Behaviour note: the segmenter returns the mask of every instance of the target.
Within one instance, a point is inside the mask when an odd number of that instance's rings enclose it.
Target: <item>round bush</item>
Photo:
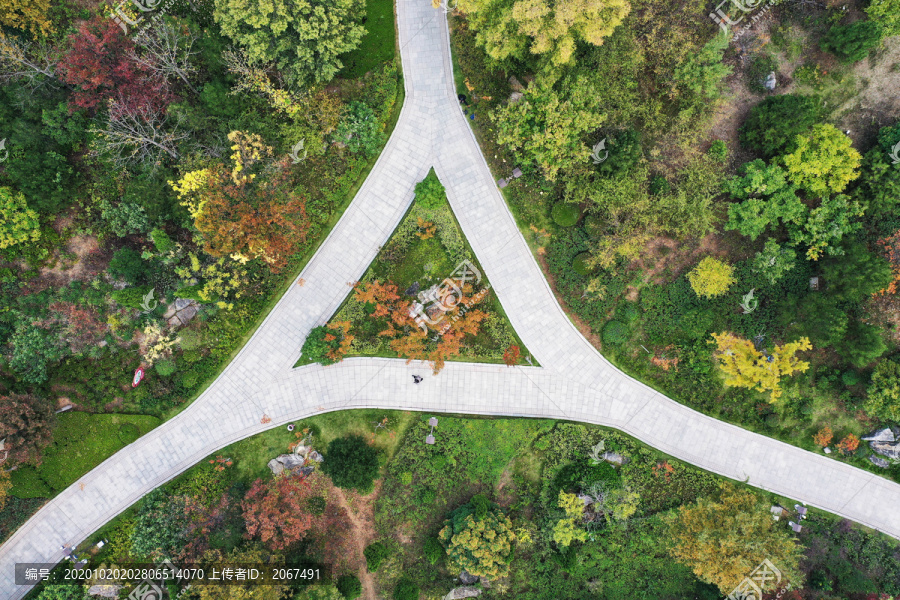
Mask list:
[[[436,499],[436,495],[435,491],[429,488],[423,488],[418,495],[419,502],[423,505],[429,505],[433,503]]]
[[[411,484],[413,479],[413,475],[410,471],[405,471],[400,475],[399,480],[402,485],[407,486]]]
[[[182,357],[186,362],[192,363],[197,362],[202,359],[202,353],[198,349],[193,349],[184,351]]]
[[[573,226],[577,223],[580,216],[580,211],[576,205],[563,202],[558,202],[553,207],[551,211],[551,217],[556,224],[561,227],[569,227]]]
[[[191,370],[180,373],[179,378],[179,382],[182,387],[186,389],[192,389],[197,385],[199,378],[198,374],[195,371]]]
[[[595,238],[602,237],[604,230],[604,221],[599,215],[589,214],[584,218],[583,225],[585,231],[590,237]]]
[[[129,444],[135,441],[140,437],[140,433],[138,427],[132,423],[125,423],[120,426],[118,430],[118,437],[123,444]]]
[[[400,579],[398,582],[394,590],[393,595],[393,600],[418,600],[419,594],[419,588],[411,581],[407,579]]]
[[[632,323],[640,318],[641,311],[632,302],[627,302],[619,307],[616,313],[617,319],[622,321],[625,323]]]
[[[445,550],[437,537],[430,537],[426,539],[424,546],[424,554],[429,563],[433,565],[437,564],[445,554]]]
[[[652,177],[650,181],[649,188],[650,193],[657,196],[666,194],[671,191],[671,186],[666,178],[657,174]]]
[[[359,597],[362,593],[362,588],[360,580],[354,575],[348,574],[340,577],[337,582],[336,586],[339,592],[348,600],[353,600]]]
[[[366,443],[362,436],[352,435],[346,437],[333,440],[329,445],[322,465],[323,471],[331,477],[334,484],[342,488],[352,488],[366,493],[371,490],[379,469],[377,451]]]
[[[776,427],[780,424],[780,420],[777,414],[774,413],[767,416],[765,420],[766,425],[770,427]]]
[[[367,564],[367,570],[370,572],[376,572],[386,558],[387,559],[389,555],[389,551],[383,543],[379,542],[374,542],[365,548],[364,554]]]
[[[577,274],[588,276],[595,270],[589,267],[588,262],[591,256],[589,252],[581,252],[573,258],[573,268]]]
[[[178,334],[178,342],[181,348],[185,351],[197,350],[204,345],[204,336],[202,331],[191,329],[181,329]]]
[[[861,383],[862,379],[860,375],[856,371],[848,370],[843,373],[841,377],[842,383],[848,387],[856,385]]]
[[[711,145],[707,152],[708,156],[720,162],[725,162],[728,157],[728,148],[726,143],[722,140],[716,139]]]
[[[160,376],[165,377],[169,377],[174,373],[176,369],[176,365],[174,360],[168,359],[162,359],[155,364],[154,367],[156,371]]]
[[[624,343],[628,338],[628,329],[624,324],[618,321],[611,320],[603,327],[602,334],[602,340],[604,344],[617,345]]]

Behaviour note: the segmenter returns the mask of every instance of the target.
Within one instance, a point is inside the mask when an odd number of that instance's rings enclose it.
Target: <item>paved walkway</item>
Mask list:
[[[357,196],[301,275],[305,285],[292,285],[248,343],[215,382],[188,409],[104,462],[46,505],[0,548],[0,598],[20,598],[28,589],[13,585],[13,565],[17,562],[54,562],[61,559],[60,545],[77,543],[143,496],[223,446],[275,426],[326,411],[372,407],[425,411],[560,418],[616,427],[661,450],[700,467],[817,506],[900,538],[900,496],[899,485],[839,462],[721,422],[684,407],[616,370],[582,337],[561,310],[503,200],[456,101],[450,61],[449,36],[443,12],[431,8],[430,0],[398,0],[399,37],[407,99],[392,137]],[[539,368],[449,363],[437,378],[424,365],[377,358],[349,359],[328,368],[315,365],[292,369],[309,329],[327,321],[395,228],[412,200],[414,186],[434,165],[461,225],[517,332],[543,367]],[[412,384],[413,372],[425,376],[423,384]]]

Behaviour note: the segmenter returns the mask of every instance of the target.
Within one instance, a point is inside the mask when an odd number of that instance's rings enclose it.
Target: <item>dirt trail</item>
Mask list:
[[[374,492],[366,496],[353,495],[353,507],[342,490],[333,486],[331,493],[339,506],[345,510],[352,529],[350,536],[356,549],[356,555],[352,563],[358,564],[357,573],[362,586],[364,600],[380,600],[375,591],[375,584],[372,574],[368,572],[363,552],[367,545],[371,543],[375,537],[374,522],[374,502],[380,492],[381,482],[377,481]]]

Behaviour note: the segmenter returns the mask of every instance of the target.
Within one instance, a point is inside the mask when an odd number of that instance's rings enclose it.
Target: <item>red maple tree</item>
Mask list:
[[[133,61],[130,55],[134,47],[133,42],[113,20],[96,16],[78,26],[78,32],[69,36],[69,48],[58,64],[58,70],[64,81],[74,87],[70,100],[70,110],[81,108],[93,110],[110,99],[117,99],[123,109],[145,106],[164,109],[174,98],[164,80],[152,76]]]
[[[519,363],[520,353],[520,348],[516,345],[510,345],[506,350],[503,355],[503,362],[508,366],[514,366]]]
[[[280,476],[272,480],[256,479],[241,504],[248,539],[258,538],[268,547],[273,550],[284,549],[303,539],[313,523],[313,518],[307,511],[307,500],[310,495],[310,487],[299,478]]]

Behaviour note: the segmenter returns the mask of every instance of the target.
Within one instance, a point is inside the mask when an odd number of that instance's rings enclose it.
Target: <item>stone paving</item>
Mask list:
[[[842,463],[724,423],[688,409],[618,371],[581,336],[559,306],[501,196],[456,100],[450,58],[449,35],[444,14],[427,0],[397,0],[398,24],[406,100],[392,137],[356,197],[297,280],[304,284],[291,286],[238,355],[213,384],[186,410],[102,463],[47,504],[0,547],[0,598],[21,598],[28,588],[13,585],[13,567],[16,562],[56,562],[62,558],[61,545],[78,543],[144,495],[222,447],[275,426],[327,411],[372,407],[434,412],[557,418],[613,426],[669,454],[713,472],[819,507],[900,538],[900,511],[887,509],[900,505],[900,485]],[[450,363],[435,378],[426,364],[376,358],[349,359],[329,367],[314,365],[293,369],[307,332],[328,320],[398,224],[412,200],[414,184],[434,165],[462,228],[517,332],[542,368]],[[420,385],[412,384],[412,373],[426,377]]]

